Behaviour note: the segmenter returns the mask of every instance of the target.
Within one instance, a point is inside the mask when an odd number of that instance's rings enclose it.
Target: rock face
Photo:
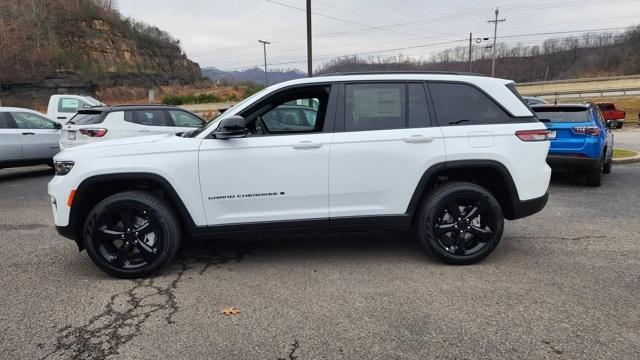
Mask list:
[[[191,84],[202,79],[199,65],[189,60],[183,53],[177,40],[158,28],[123,17],[102,0],[59,0],[13,1],[1,0],[0,5],[0,91],[5,93],[9,90],[27,87],[44,88],[58,87],[73,88],[86,88],[89,92],[96,87],[117,85],[148,86]]]

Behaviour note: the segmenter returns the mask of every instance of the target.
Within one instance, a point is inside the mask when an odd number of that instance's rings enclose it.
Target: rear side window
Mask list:
[[[135,123],[142,125],[151,126],[163,126],[167,127],[174,126],[172,122],[165,116],[164,110],[134,110],[135,118]]]
[[[82,109],[86,106],[91,106],[88,103],[79,99],[71,98],[60,98],[58,105],[58,111],[62,113],[75,113],[78,109]]]
[[[434,105],[438,123],[443,126],[450,125],[476,125],[505,123],[510,121],[510,116],[503,110],[491,99],[481,91],[469,85],[454,83],[430,83],[429,87]]]
[[[103,117],[101,112],[81,112],[72,117],[66,124],[83,125],[90,125],[102,123]]]
[[[5,113],[0,113],[0,129],[2,129],[13,128],[13,124],[9,122],[9,120]]]
[[[359,131],[393,129],[400,129],[406,127],[406,97],[405,84],[395,84],[386,83],[382,84],[350,84],[346,85],[345,124],[345,131]]]
[[[589,114],[588,109],[581,107],[555,107],[551,108],[535,108],[533,109],[537,115],[537,116],[540,121],[558,122],[590,122],[591,120]]]

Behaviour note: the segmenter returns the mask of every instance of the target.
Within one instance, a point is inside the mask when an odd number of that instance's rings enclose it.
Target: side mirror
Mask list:
[[[54,123],[54,129],[62,129],[62,124],[55,122]]]
[[[221,121],[217,129],[213,133],[217,139],[221,139],[238,138],[243,137],[247,134],[247,130],[245,124],[245,119],[241,116],[232,116],[221,120]]]

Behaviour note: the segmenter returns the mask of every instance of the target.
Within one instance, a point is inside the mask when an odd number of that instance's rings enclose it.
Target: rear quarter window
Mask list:
[[[435,109],[438,122],[441,126],[454,125],[477,125],[506,123],[511,120],[510,116],[499,106],[491,99],[480,90],[470,85],[459,83],[429,83],[429,87],[434,104]]]
[[[104,118],[102,112],[83,112],[77,114],[70,119],[66,124],[77,125],[90,125],[102,123]]]

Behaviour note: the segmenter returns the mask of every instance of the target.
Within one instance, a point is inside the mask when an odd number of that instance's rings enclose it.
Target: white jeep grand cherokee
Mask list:
[[[368,74],[344,74],[296,80],[274,85],[239,103],[207,126],[179,136],[165,135],[100,142],[66,150],[55,157],[56,175],[48,186],[58,233],[77,242],[101,269],[114,276],[126,278],[141,277],[158,270],[175,256],[183,236],[208,239],[227,232],[309,228],[332,229],[390,227],[413,228],[424,246],[447,263],[466,264],[477,262],[493,252],[502,237],[504,219],[517,219],[539,212],[547,203],[550,169],[545,162],[549,146],[547,130],[521,100],[512,81],[452,73],[372,73]]]

